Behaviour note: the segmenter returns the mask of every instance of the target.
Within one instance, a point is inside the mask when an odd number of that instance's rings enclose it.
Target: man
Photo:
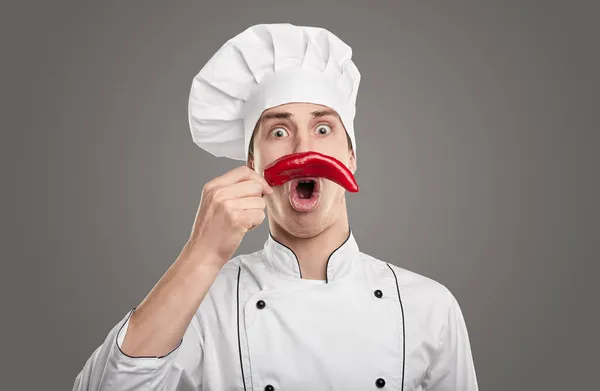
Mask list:
[[[474,391],[478,389],[467,330],[460,308],[450,290],[432,280],[361,252],[351,230],[344,195],[358,166],[353,122],[360,75],[351,59],[351,49],[328,30],[284,24],[255,25],[225,43],[194,79],[190,96],[190,126],[195,143],[214,155],[243,160],[246,164],[206,183],[191,236],[175,262],[139,306],[128,312],[90,357],[75,382],[74,390],[255,390],[447,390]],[[269,235],[262,250],[231,258],[246,233],[263,221],[268,210]],[[284,179],[277,184],[269,173]]]

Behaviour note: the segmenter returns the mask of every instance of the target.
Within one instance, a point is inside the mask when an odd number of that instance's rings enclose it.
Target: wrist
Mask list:
[[[191,240],[186,243],[179,257],[194,263],[199,267],[205,269],[216,269],[218,270],[229,260],[219,255],[219,253],[210,247],[198,242],[192,241]]]

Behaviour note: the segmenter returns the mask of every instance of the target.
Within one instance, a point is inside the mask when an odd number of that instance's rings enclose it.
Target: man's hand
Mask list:
[[[247,166],[240,166],[206,183],[204,187],[200,204],[195,220],[190,238],[186,246],[186,252],[193,255],[196,250],[210,253],[211,257],[202,257],[216,262],[221,266],[227,262],[239,246],[245,234],[263,222],[265,215],[264,211],[266,204],[263,195],[271,195],[273,191],[264,178]]]

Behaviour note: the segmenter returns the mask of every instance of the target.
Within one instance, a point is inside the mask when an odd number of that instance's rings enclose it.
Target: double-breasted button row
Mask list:
[[[266,305],[265,301],[261,299],[256,302],[256,306],[257,308],[262,310],[263,309],[267,306]],[[266,385],[264,389],[266,391],[275,391],[275,390],[274,386],[270,385]]]
[[[384,379],[382,378],[378,378],[375,383],[378,388],[383,388],[386,384]],[[261,299],[257,301],[256,306],[259,309],[263,309],[267,306],[266,305],[265,301]],[[381,290],[378,289],[374,291],[374,295],[378,298],[382,298],[383,294]],[[272,385],[268,385],[263,389],[266,391],[275,391],[275,389]]]
[[[386,384],[384,379],[382,378],[378,378],[375,383],[378,388],[383,388],[385,385]],[[380,290],[378,289],[374,291],[374,293],[375,297],[380,298],[384,297],[383,296],[383,292]]]
[[[263,309],[267,306],[266,305],[265,301],[261,299],[257,301],[256,306],[259,309]],[[380,298],[384,297],[383,296],[383,294],[381,290],[378,289],[374,291],[374,293],[375,297]]]
[[[384,379],[382,378],[378,378],[376,381],[376,385],[378,388],[382,388],[384,387],[386,383]],[[267,391],[275,391],[275,389],[272,385],[268,384],[270,385],[265,386],[264,390]]]

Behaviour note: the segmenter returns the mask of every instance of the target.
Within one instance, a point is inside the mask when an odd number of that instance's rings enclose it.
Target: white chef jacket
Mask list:
[[[103,343],[93,353],[75,380],[73,391],[145,390],[178,391],[222,391],[226,390],[263,391],[353,390],[444,391],[477,391],[478,387],[467,329],[460,307],[452,293],[443,284],[361,252],[351,231],[346,241],[329,256],[324,281],[303,279],[297,259],[293,251],[269,235],[262,250],[237,256],[224,265],[197,311],[179,344],[167,355],[160,357],[130,357],[120,350],[133,308],[114,326]]]

